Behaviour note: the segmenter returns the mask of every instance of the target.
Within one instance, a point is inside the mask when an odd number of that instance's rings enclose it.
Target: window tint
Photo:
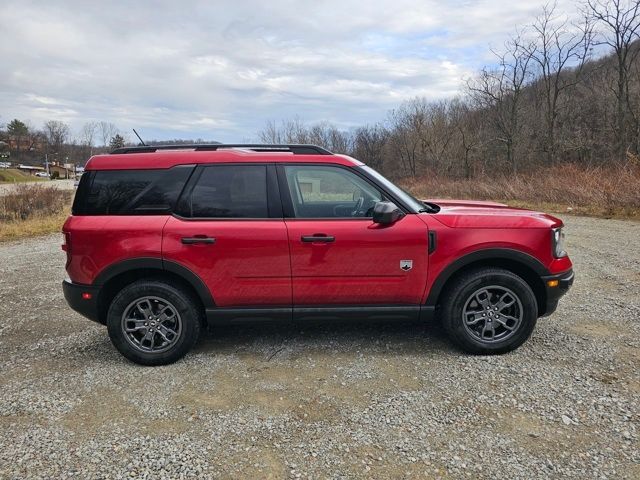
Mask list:
[[[196,218],[268,218],[267,183],[266,165],[216,165],[204,167],[200,176],[189,197],[180,208],[181,214]]]
[[[74,215],[138,215],[167,213],[171,211],[193,168],[189,166],[181,166],[166,170],[127,170],[87,172],[82,176],[72,210]]]
[[[299,218],[318,218],[371,217],[374,203],[383,199],[381,192],[358,175],[343,168],[328,166],[286,166],[285,170],[295,216]]]

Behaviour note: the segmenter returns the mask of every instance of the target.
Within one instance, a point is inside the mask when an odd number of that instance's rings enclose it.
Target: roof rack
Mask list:
[[[245,149],[260,152],[290,152],[294,154],[327,155],[332,155],[332,152],[316,145],[304,144],[185,144],[183,145],[136,146],[117,148],[109,153],[114,154],[143,153],[150,153],[162,150],[183,150],[206,151],[215,151],[221,149],[228,149],[232,148]]]

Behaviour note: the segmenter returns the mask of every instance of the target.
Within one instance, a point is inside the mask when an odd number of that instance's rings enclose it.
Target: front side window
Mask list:
[[[214,165],[204,167],[201,174],[191,192],[181,203],[179,207],[181,215],[194,218],[269,218],[267,194],[267,173],[265,165]]]
[[[383,196],[380,191],[358,175],[344,168],[329,166],[322,166],[308,165],[306,166],[284,166],[285,172],[294,212],[296,218],[364,218],[371,217],[375,203],[382,200]]]

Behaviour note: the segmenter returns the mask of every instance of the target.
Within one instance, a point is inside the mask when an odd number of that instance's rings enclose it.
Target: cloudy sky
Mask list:
[[[317,1],[272,0],[120,2],[3,0],[0,12],[0,124],[17,117],[39,127],[49,119],[67,121],[75,132],[88,120],[111,121],[126,133],[134,126],[146,138],[202,138],[229,142],[255,140],[257,131],[269,120],[298,117],[307,122],[330,121],[344,128],[384,119],[387,111],[403,100],[418,95],[436,99],[456,94],[467,77],[491,61],[490,47],[499,47],[514,30],[530,22],[539,13],[544,1],[465,0]],[[559,0],[558,10],[575,16],[577,9],[572,0]]]

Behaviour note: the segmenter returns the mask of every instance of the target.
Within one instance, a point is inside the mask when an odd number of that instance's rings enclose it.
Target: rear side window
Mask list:
[[[179,166],[164,170],[111,170],[87,172],[82,176],[74,202],[72,211],[74,215],[136,215],[165,214],[171,212],[180,194],[193,170],[193,166]]]
[[[193,218],[269,218],[267,194],[267,170],[265,165],[215,165],[203,167],[201,173],[190,194],[183,197],[177,210],[180,215]]]

